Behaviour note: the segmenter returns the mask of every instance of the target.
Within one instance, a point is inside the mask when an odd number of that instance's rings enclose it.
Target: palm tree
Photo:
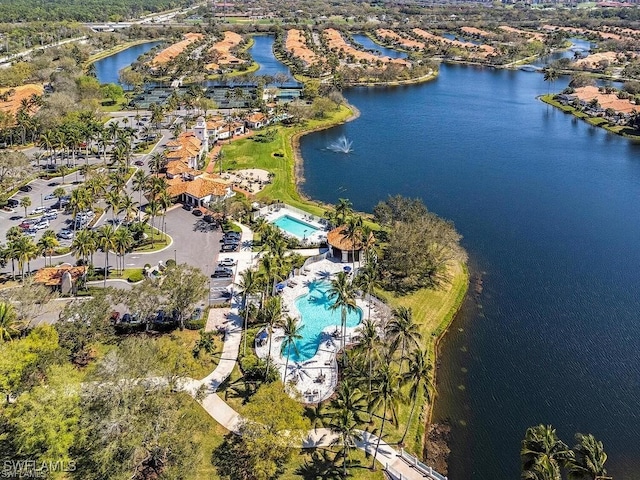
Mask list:
[[[351,202],[347,199],[340,198],[335,208],[336,212],[336,219],[340,225],[344,224],[346,220],[353,212],[353,206]]]
[[[559,72],[555,69],[551,67],[548,67],[544,69],[544,80],[545,82],[549,82],[548,95],[550,92],[550,88],[551,84],[555,82],[559,77]]]
[[[246,355],[247,334],[248,322],[249,307],[247,303],[247,296],[257,292],[259,286],[258,281],[258,276],[256,272],[248,269],[241,273],[238,285],[242,294],[242,302],[244,310],[244,331],[243,352],[243,356]]]
[[[172,197],[166,189],[161,191],[157,199],[158,202],[161,209],[162,221],[162,227],[161,229],[163,233],[165,230],[166,215],[167,211],[173,204]]]
[[[152,248],[154,244],[155,230],[154,221],[160,211],[161,207],[159,202],[154,199],[152,199],[148,204],[146,208],[146,212],[151,218],[151,230]]]
[[[359,270],[357,275],[354,280],[355,283],[358,287],[363,289],[369,296],[367,304],[368,306],[368,313],[367,318],[370,319],[371,317],[372,294],[375,287],[379,284],[378,280],[377,265],[376,263],[368,263],[365,267]]]
[[[70,198],[69,205],[72,211],[72,215],[74,230],[74,234],[76,230],[77,221],[76,223],[77,216],[80,212],[88,208],[90,202],[89,195],[87,190],[83,188],[77,188],[71,192]]]
[[[132,182],[133,190],[139,192],[139,206],[142,206],[142,193],[146,190],[148,183],[148,177],[145,171],[140,169],[134,173]]]
[[[52,266],[52,256],[55,249],[59,244],[54,231],[48,228],[43,234],[41,238],[37,244],[39,250],[45,258],[45,267],[46,265],[46,259],[49,255],[49,265]]]
[[[375,469],[375,462],[387,419],[387,412],[391,415],[390,419],[394,425],[397,423],[397,405],[401,398],[400,387],[400,377],[397,371],[391,368],[390,362],[384,362],[377,371],[374,381],[373,398],[373,409],[379,408],[381,403],[382,409],[382,421],[374,454],[371,468]]]
[[[567,445],[558,438],[555,430],[551,425],[540,425],[528,428],[523,441],[520,454],[523,478],[538,478],[542,480],[560,480],[560,466],[567,460],[571,453]]]
[[[20,206],[24,208],[24,212],[25,212],[24,216],[27,217],[27,209],[32,205],[30,197],[24,196],[20,201]]]
[[[268,380],[271,360],[271,349],[273,333],[273,329],[275,325],[279,324],[282,316],[281,309],[280,297],[270,297],[265,302],[262,313],[263,319],[267,325],[267,329],[269,336],[269,343],[266,363],[265,378]]]
[[[129,252],[134,243],[134,239],[132,234],[128,228],[119,228],[115,233],[114,244],[116,253],[120,256],[122,265],[121,272],[123,272],[125,266],[124,263],[124,258],[126,253]]]
[[[60,203],[62,198],[66,196],[66,190],[62,187],[58,186],[60,187],[56,187],[52,193],[53,195],[57,200],[60,205]]]
[[[393,339],[392,346],[392,350],[397,350],[398,345],[401,344],[400,367],[400,373],[402,373],[402,367],[405,356],[405,352],[408,345],[418,348],[419,342],[422,338],[419,327],[413,320],[411,308],[400,306],[392,310],[392,318],[387,327],[386,334]]]
[[[13,246],[14,253],[18,262],[18,267],[21,273],[21,278],[24,278],[24,266],[27,265],[27,269],[30,273],[30,261],[38,256],[38,248],[31,238],[32,237],[22,236],[16,240]]]
[[[288,315],[283,320],[281,324],[284,331],[283,336],[282,348],[286,349],[287,355],[285,366],[283,381],[286,385],[286,381],[288,365],[291,352],[291,347],[293,347],[295,354],[299,353],[296,341],[303,339],[303,337],[300,332],[304,328],[297,319]]]
[[[412,405],[409,418],[406,425],[405,430],[399,443],[403,444],[411,424],[420,391],[424,391],[426,403],[430,401],[429,394],[431,371],[431,366],[429,362],[427,353],[419,349],[415,349],[412,353],[409,359],[409,365],[408,370],[403,376],[404,383],[410,385],[409,396],[412,401]]]
[[[592,434],[583,435],[579,432],[576,436],[577,443],[573,449],[574,455],[568,458],[564,465],[568,472],[568,476],[569,480],[603,480],[612,477],[606,477],[607,473],[604,465],[607,459],[607,455],[604,451],[602,442],[596,440]]]
[[[135,214],[138,210],[138,203],[133,200],[130,195],[126,194],[121,199],[120,209],[119,209],[118,213],[124,212],[125,216],[125,221],[130,222],[135,216]]]
[[[349,451],[356,446],[356,442],[361,440],[362,437],[358,427],[364,423],[365,419],[361,414],[367,410],[366,406],[366,402],[362,394],[358,388],[353,386],[347,378],[340,385],[337,390],[335,398],[332,400],[326,413],[329,418],[329,427],[332,433],[339,435],[333,443],[342,447],[341,453],[343,458],[343,475],[346,479],[347,473],[347,464]]]
[[[346,326],[347,314],[350,310],[352,312],[356,310],[355,289],[352,283],[350,282],[346,272],[342,271],[337,274],[335,278],[331,280],[331,285],[328,291],[328,298],[335,301],[334,302],[329,309],[334,310],[341,309],[341,348],[344,350],[346,339]]]
[[[116,215],[120,209],[122,200],[119,191],[114,189],[108,192],[105,199],[107,204],[112,210],[112,218],[115,219]]]
[[[167,159],[166,154],[163,150],[163,152],[154,152],[149,160],[148,164],[151,172],[158,176],[160,172],[167,164]]]
[[[359,248],[359,243],[361,239],[361,228],[363,224],[363,219],[359,216],[350,216],[346,222],[346,226],[342,232],[342,236],[346,238],[351,244],[352,256],[352,266],[355,270],[355,252],[357,245]]]
[[[103,225],[98,231],[97,244],[105,254],[104,282],[102,286],[106,287],[106,282],[108,274],[108,268],[109,250],[115,250],[116,246],[116,238],[115,231],[112,225]]]
[[[373,321],[369,318],[361,322],[359,329],[359,347],[365,352],[368,365],[368,391],[371,395],[372,386],[371,384],[373,373],[373,356],[380,344],[380,338],[377,327]]]
[[[76,258],[82,258],[85,266],[89,257],[96,251],[97,243],[93,232],[89,230],[80,230],[74,237],[71,246],[71,250]]]
[[[7,302],[0,302],[0,343],[11,340],[20,334],[23,324],[17,320],[17,315],[13,306]]]

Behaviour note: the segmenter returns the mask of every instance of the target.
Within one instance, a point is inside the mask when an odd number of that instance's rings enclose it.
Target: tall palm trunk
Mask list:
[[[285,368],[284,372],[283,383],[286,384],[287,371],[288,367],[290,352],[291,347],[291,343],[290,342],[287,348],[287,358],[285,364]]]
[[[108,264],[109,254],[109,250],[107,247],[105,250],[105,261],[104,276],[104,280],[103,285],[106,289],[106,284],[108,273]]]
[[[418,395],[416,394],[413,400],[412,408],[411,409],[409,418],[407,422],[405,430],[401,439],[399,443],[403,445],[406,436],[408,432],[410,425],[411,425],[417,401],[417,397]]]
[[[268,327],[269,337],[269,343],[267,357],[266,362],[265,381],[268,377],[270,368],[271,358],[271,349],[273,332],[272,328]]]
[[[244,333],[243,331],[244,336],[243,343],[243,356],[247,355],[246,354],[247,336],[248,318],[248,314],[247,297],[245,293],[244,297],[243,302],[245,312],[244,313]]]
[[[375,470],[375,463],[379,447],[384,430],[384,428],[386,420],[386,412],[387,400],[386,397],[383,403],[383,415],[381,427],[378,438],[376,448],[374,454],[371,468]]]

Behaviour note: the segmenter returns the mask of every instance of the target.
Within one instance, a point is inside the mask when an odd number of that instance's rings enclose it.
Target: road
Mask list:
[[[35,51],[42,50],[78,41],[85,40],[89,37],[85,36],[82,36],[69,39],[62,40],[58,42],[37,47],[34,47],[21,52],[9,55],[4,57],[0,57],[0,65],[5,64],[9,64],[15,59],[24,57],[30,54]]]

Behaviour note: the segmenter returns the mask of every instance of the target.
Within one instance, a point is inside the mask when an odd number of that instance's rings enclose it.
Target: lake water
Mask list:
[[[348,90],[345,97],[362,112],[358,120],[301,138],[301,152],[304,159],[305,194],[330,203],[348,197],[357,209],[368,211],[387,195],[402,194],[423,199],[431,210],[454,221],[469,253],[472,274],[483,278],[484,291],[477,299],[470,294],[442,346],[435,420],[452,422],[452,439],[449,477],[461,480],[515,479],[519,477],[519,449],[526,427],[540,423],[552,423],[566,443],[573,445],[575,432],[591,432],[603,441],[609,455],[608,470],[618,480],[640,478],[640,414],[636,408],[640,394],[640,273],[640,219],[636,207],[640,198],[640,146],[556,110],[535,99],[549,88],[541,74],[443,65],[438,79],[430,83],[404,87]],[[342,135],[353,142],[353,153],[339,156],[326,147]],[[555,82],[555,91],[566,87],[566,77]]]
[[[162,42],[150,42],[133,46],[116,54],[109,56],[95,62],[96,72],[97,78],[101,84],[110,83],[114,83],[119,84],[119,80],[118,76],[120,70],[130,65],[141,55],[147,52]]]
[[[259,70],[254,75],[270,75],[272,76],[281,73],[288,75],[292,78],[294,78],[288,67],[275,59],[272,51],[274,40],[274,36],[264,35],[257,35],[253,37],[254,39],[254,43],[248,52],[251,56],[260,66]],[[292,83],[297,83],[294,80]]]
[[[407,53],[385,47],[376,43],[367,36],[362,34],[353,34],[352,36],[353,40],[361,45],[367,49],[375,51],[375,53],[392,58],[407,58]]]

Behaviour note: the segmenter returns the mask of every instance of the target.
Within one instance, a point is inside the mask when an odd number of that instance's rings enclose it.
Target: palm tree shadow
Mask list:
[[[310,453],[310,460],[306,460],[301,466],[296,469],[295,474],[299,475],[306,480],[311,480],[340,479],[342,473],[336,462],[335,454],[326,449],[313,449]]]
[[[331,278],[332,273],[327,271],[321,271],[316,273],[321,280],[330,280]]]

